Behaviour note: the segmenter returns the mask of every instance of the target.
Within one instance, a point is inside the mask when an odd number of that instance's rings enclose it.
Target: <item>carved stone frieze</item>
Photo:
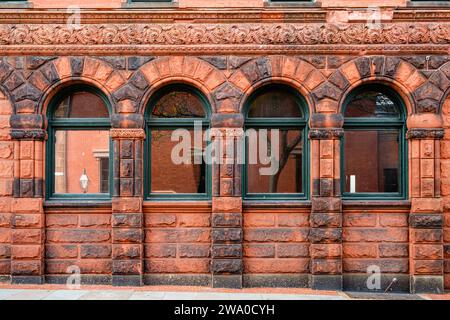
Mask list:
[[[400,50],[404,47],[411,51],[423,49],[430,51],[447,51],[450,40],[450,23],[415,23],[404,22],[384,24],[379,28],[371,28],[366,24],[361,23],[341,24],[311,23],[222,23],[215,24],[197,23],[150,24],[83,24],[76,27],[64,24],[0,24],[0,53],[23,52],[33,52],[47,48],[59,53],[75,49],[78,54],[84,51],[92,52],[100,49],[137,48],[154,52],[159,52],[170,49],[207,52],[209,50],[216,52],[251,50],[276,50],[278,45],[289,51],[302,50],[356,50],[350,46],[362,45],[374,47],[370,50]],[[384,47],[378,49],[379,44]]]

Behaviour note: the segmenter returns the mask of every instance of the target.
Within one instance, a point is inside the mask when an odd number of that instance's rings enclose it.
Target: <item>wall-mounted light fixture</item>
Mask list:
[[[86,173],[86,169],[83,169],[83,172],[79,180],[80,180],[80,184],[82,189],[83,189],[83,193],[86,193],[87,191],[88,186],[89,182],[89,179]]]

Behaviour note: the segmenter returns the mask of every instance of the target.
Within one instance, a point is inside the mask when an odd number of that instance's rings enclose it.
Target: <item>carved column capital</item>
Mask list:
[[[243,137],[244,135],[244,130],[241,128],[212,128],[211,127],[210,132],[211,137]]]
[[[340,139],[342,138],[344,134],[344,130],[341,128],[311,128],[309,132],[309,137],[310,139],[321,140]]]
[[[442,139],[444,136],[444,129],[442,128],[416,128],[412,129],[409,129],[406,135],[407,139]]]
[[[129,139],[136,140],[144,140],[146,137],[145,130],[143,129],[111,129],[110,131],[110,135],[112,139],[124,139],[131,140]]]
[[[13,140],[27,140],[40,141],[47,140],[48,136],[46,130],[42,129],[38,129],[34,128],[35,129],[12,129],[10,133]]]

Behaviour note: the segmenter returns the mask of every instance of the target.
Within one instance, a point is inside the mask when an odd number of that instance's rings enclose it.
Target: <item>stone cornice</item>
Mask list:
[[[278,10],[250,10],[246,9],[238,10],[172,10],[168,9],[158,10],[147,9],[142,11],[130,10],[103,10],[99,11],[89,10],[82,10],[80,13],[80,21],[84,24],[109,23],[128,23],[132,21],[136,23],[172,23],[178,21],[185,21],[197,23],[212,22],[259,22],[263,21],[268,22],[274,21],[283,22],[326,22],[327,11],[309,10],[287,10],[282,11]],[[53,10],[45,11],[36,10],[24,11],[20,11],[2,10],[0,17],[0,23],[7,24],[17,24],[26,22],[32,24],[51,24],[56,23],[65,24],[73,14],[72,12],[58,11]]]
[[[370,29],[367,24],[355,23],[341,25],[321,23],[231,23],[212,24],[202,23],[144,24],[82,24],[75,28],[62,24],[0,24],[0,54],[113,54],[118,53],[125,54],[129,52],[145,54],[165,54],[182,53],[186,54],[213,53],[250,53],[258,54],[262,52],[279,53],[355,52],[363,50],[368,54],[373,54],[394,52],[435,53],[448,54],[448,46],[450,42],[450,23],[404,23],[384,23],[380,29]]]

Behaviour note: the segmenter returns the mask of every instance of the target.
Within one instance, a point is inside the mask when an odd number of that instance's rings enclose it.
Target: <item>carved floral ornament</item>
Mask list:
[[[0,25],[0,51],[6,52],[11,49],[7,46],[24,46],[28,45],[41,46],[57,45],[110,46],[128,45],[153,46],[185,45],[192,46],[217,45],[289,45],[296,46],[347,45],[375,45],[379,44],[394,45],[411,45],[424,44],[442,46],[446,51],[450,42],[450,23],[397,23],[385,24],[378,28],[371,28],[369,24],[357,23],[343,25],[318,23],[265,23],[213,24],[179,23],[177,24],[86,24],[74,27],[70,25],[60,24],[6,24]]]
[[[142,129],[111,129],[110,131],[110,135],[112,139],[133,139],[142,140],[146,138],[145,131]]]

